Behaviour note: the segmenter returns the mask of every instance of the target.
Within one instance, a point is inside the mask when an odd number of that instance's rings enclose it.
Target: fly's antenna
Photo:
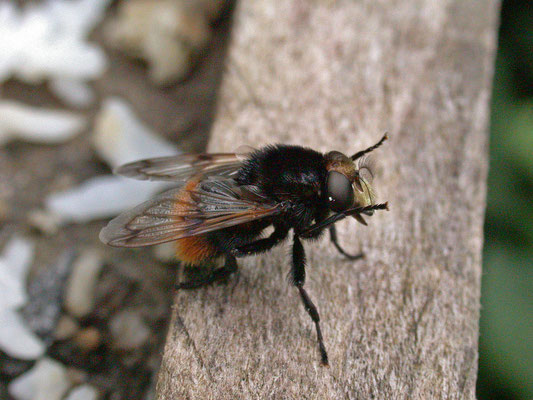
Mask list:
[[[382,145],[384,141],[388,139],[388,133],[385,133],[381,139],[380,138],[379,142],[372,146],[367,148],[367,149],[360,151],[351,156],[351,160],[355,161],[356,160],[368,153],[371,152],[376,149]]]

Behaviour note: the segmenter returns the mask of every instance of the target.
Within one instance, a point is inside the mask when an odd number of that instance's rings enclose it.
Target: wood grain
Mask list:
[[[240,274],[225,285],[177,294],[157,386],[158,399],[419,399],[444,398],[471,399],[475,397],[483,216],[485,205],[487,162],[487,124],[498,6],[497,0],[394,1],[256,0],[239,3],[210,149],[224,152],[245,144],[258,146],[273,142],[296,143],[324,151],[336,149],[350,154],[375,142],[387,130],[391,140],[375,153],[379,166],[375,183],[380,199],[389,201],[390,212],[376,212],[366,228],[351,221],[338,224],[341,241],[349,251],[364,250],[366,259],[354,262],[345,261],[327,240],[305,244],[308,255],[307,290],[318,305],[331,367],[320,367],[313,325],[286,277],[289,270],[288,245],[282,245],[268,255],[241,260]]]

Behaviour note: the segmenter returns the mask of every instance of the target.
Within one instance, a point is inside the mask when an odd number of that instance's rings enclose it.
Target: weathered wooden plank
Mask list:
[[[390,141],[376,153],[379,163],[376,184],[380,199],[389,201],[391,211],[375,213],[366,228],[352,221],[339,223],[341,241],[349,251],[364,250],[365,260],[346,262],[326,240],[308,245],[308,290],[319,307],[331,367],[320,367],[313,325],[303,309],[296,290],[284,278],[289,270],[288,248],[281,246],[270,254],[241,261],[241,276],[232,278],[230,284],[177,294],[157,388],[159,399],[197,398],[206,399],[324,398],[383,399],[474,398],[476,373],[483,217],[487,166],[487,122],[498,7],[496,0],[398,1],[257,0],[241,2],[236,13],[235,27],[210,148],[217,151],[232,150],[242,143],[257,146],[273,142],[296,143],[322,150],[356,151],[376,141],[384,131],[390,132]]]

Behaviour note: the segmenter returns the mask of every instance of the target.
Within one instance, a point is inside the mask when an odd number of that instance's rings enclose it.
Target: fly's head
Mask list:
[[[377,144],[357,153],[350,157],[338,151],[331,151],[325,155],[327,175],[325,186],[326,197],[330,210],[334,212],[340,213],[352,208],[372,206],[376,204],[376,195],[373,186],[373,164],[369,158],[364,156],[378,147],[386,140],[387,136],[385,135]],[[363,223],[358,213],[353,216],[358,220]],[[368,215],[373,215],[373,210],[364,212]]]

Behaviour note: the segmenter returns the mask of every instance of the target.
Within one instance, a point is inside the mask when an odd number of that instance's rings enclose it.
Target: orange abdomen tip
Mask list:
[[[175,242],[176,256],[179,260],[191,265],[198,265],[203,263],[208,259],[213,258],[217,255],[217,251],[204,235],[198,235],[179,239]],[[175,209],[178,212],[186,211],[190,204],[194,202],[189,193],[195,189],[199,182],[199,178],[193,178],[177,193]]]

